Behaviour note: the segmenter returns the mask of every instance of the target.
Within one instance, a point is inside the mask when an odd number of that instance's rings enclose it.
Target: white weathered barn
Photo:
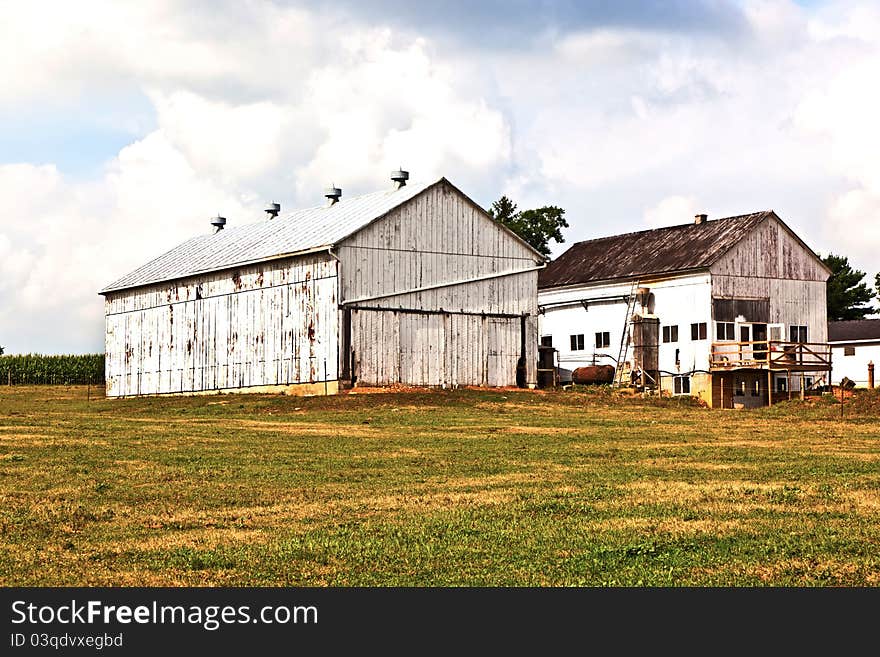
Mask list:
[[[832,349],[834,366],[833,373],[833,380],[836,385],[845,377],[854,382],[857,387],[869,387],[869,364],[873,364],[878,374],[880,374],[880,319],[861,319],[863,320],[831,321],[828,326],[828,339]]]
[[[495,221],[445,178],[421,185],[406,184],[406,172],[396,172],[394,187],[347,200],[330,191],[327,204],[228,229],[218,217],[216,233],[196,236],[104,288],[106,324],[106,381],[108,397],[215,391],[279,391],[314,394],[333,393],[344,384],[442,386],[536,385],[537,317],[537,273],[546,260],[519,237]]]
[[[806,386],[827,383],[831,352],[827,344],[826,281],[830,272],[817,256],[772,210],[708,221],[706,215],[698,215],[693,223],[596,239],[574,244],[539,274],[540,335],[542,343],[558,349],[558,366],[563,373],[595,364],[615,366],[617,376],[629,383],[632,372],[646,374],[645,382],[673,394],[698,395],[713,407],[756,406],[778,399]]]

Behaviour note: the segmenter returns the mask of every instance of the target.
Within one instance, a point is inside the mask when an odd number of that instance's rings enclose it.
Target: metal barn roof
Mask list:
[[[871,340],[876,340],[880,341],[880,319],[864,319],[858,320],[828,321],[828,342],[841,342]]]
[[[331,205],[323,205],[295,211],[277,218],[224,229],[214,234],[201,235],[190,239],[101,289],[101,294],[229,268],[284,256],[318,250],[332,246],[432,186],[446,179],[441,178],[431,182],[407,185],[341,200]]]
[[[772,210],[758,212],[708,221],[622,234],[580,242],[573,245],[539,273],[539,289],[616,279],[703,269],[712,265],[760,223],[770,216],[778,218]]]

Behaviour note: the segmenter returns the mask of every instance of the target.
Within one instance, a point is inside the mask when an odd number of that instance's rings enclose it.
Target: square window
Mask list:
[[[677,342],[678,340],[678,325],[672,325],[670,326],[664,326],[662,329],[663,341],[664,343]]]
[[[605,348],[610,346],[610,332],[595,332],[595,344],[596,348]]]
[[[540,345],[542,346],[551,347],[553,346],[553,342],[552,335],[543,335],[545,336],[541,336]]]
[[[716,340],[726,340],[730,341],[735,340],[735,324],[732,322],[716,322]]]
[[[690,395],[690,376],[675,376],[673,379],[673,389],[675,395]]]
[[[574,351],[584,350],[584,334],[570,335],[570,342],[571,350]]]
[[[803,325],[791,325],[790,328],[790,342],[802,343],[807,342],[807,326]]]
[[[845,346],[844,349],[844,356],[854,356],[855,354],[855,347],[853,346]]]
[[[691,340],[705,340],[707,337],[707,325],[704,321],[700,323],[691,323]]]

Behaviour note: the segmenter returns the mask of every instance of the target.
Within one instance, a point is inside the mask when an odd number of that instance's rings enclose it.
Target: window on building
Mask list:
[[[755,397],[759,397],[761,393],[760,387],[761,385],[759,379],[755,379],[752,387],[751,396]]]
[[[703,340],[707,339],[707,323],[703,322],[699,323],[691,323],[691,340]]]
[[[545,335],[541,336],[540,343],[541,346],[549,347],[553,347],[553,342],[552,335]]]
[[[807,342],[807,326],[803,325],[790,325],[790,341],[793,342],[803,343]]]
[[[735,340],[735,324],[732,322],[716,322],[716,340]]]
[[[737,378],[735,382],[734,392],[734,396],[744,396],[746,387],[746,381],[742,379]]]
[[[853,346],[845,346],[844,349],[844,356],[854,356],[855,354],[855,347]]]
[[[813,387],[814,377],[810,376],[805,376],[803,382],[804,380],[804,390],[808,390]]]
[[[676,366],[680,365],[680,349],[676,349],[675,352],[675,362]]]
[[[677,342],[678,340],[678,325],[672,325],[670,326],[664,326],[662,329],[662,340],[664,343]]]
[[[576,335],[571,335],[570,340],[571,350],[574,351],[585,350],[584,334],[578,334]]]
[[[605,348],[610,346],[610,332],[595,332],[595,344],[596,348]]]
[[[673,376],[673,389],[675,395],[690,395],[690,376]]]
[[[787,379],[783,377],[778,377],[776,380],[776,392],[783,393],[788,391],[787,383]]]

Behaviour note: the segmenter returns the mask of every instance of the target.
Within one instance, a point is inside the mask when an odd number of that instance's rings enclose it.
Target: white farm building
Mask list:
[[[539,329],[541,344],[556,348],[558,372],[571,376],[573,369],[595,365],[611,365],[618,383],[636,382],[674,394],[697,395],[714,407],[744,407],[765,405],[809,386],[827,385],[832,359],[827,341],[826,282],[830,272],[820,259],[772,210],[709,221],[703,213],[687,224],[577,242],[539,274]]]
[[[546,259],[516,235],[502,226],[445,178],[425,184],[406,184],[407,172],[396,172],[387,190],[345,200],[337,188],[328,189],[328,203],[283,215],[272,209],[268,220],[229,228],[217,217],[215,233],[196,236],[105,287],[107,395],[112,397],[233,391],[279,391],[308,394],[333,393],[345,385],[488,386],[535,386],[537,365],[537,276]]]
[[[833,378],[835,385],[845,377],[854,382],[857,387],[869,387],[875,382],[870,380],[869,371],[876,367],[880,374],[880,319],[863,319],[859,320],[830,321],[828,327],[828,338],[831,345],[834,365]]]

